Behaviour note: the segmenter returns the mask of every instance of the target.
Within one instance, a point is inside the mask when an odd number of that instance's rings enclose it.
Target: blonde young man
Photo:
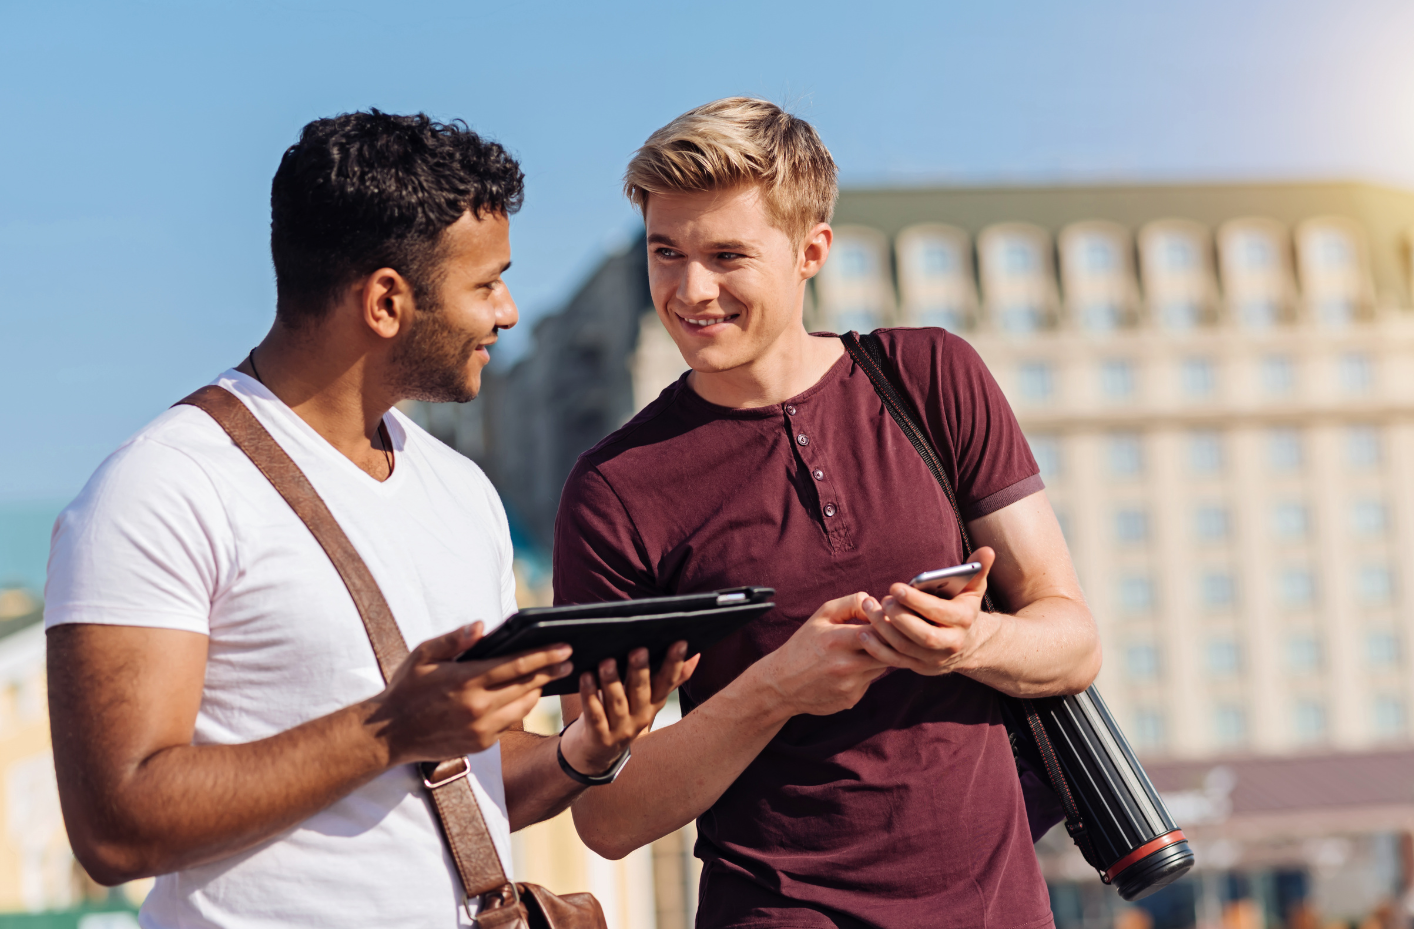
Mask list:
[[[651,290],[656,310],[691,370],[624,427],[581,457],[566,486],[558,518],[554,571],[558,603],[701,591],[746,584],[774,586],[777,609],[705,654],[683,693],[683,720],[638,739],[631,768],[612,786],[580,796],[572,806],[580,834],[598,852],[616,858],[697,818],[703,863],[698,927],[1037,927],[1052,923],[995,690],[1029,696],[1080,692],[1101,665],[1097,634],[1027,445],[1003,396],[970,346],[942,329],[882,330],[886,355],[921,410],[934,442],[956,457],[959,504],[986,571],[953,601],[934,599],[900,583],[920,571],[957,564],[964,556],[950,504],[835,335],[808,333],[801,322],[805,286],[829,257],[837,168],[811,126],[764,101],[733,97],[691,110],[651,136],[629,164],[625,188],[645,217]],[[1007,615],[979,611],[987,585]],[[578,715],[578,698],[565,699],[566,718]]]

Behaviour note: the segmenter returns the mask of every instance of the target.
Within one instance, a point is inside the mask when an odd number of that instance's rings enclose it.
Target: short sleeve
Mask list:
[[[1006,396],[976,351],[964,339],[940,329],[893,329],[879,331],[887,356],[891,359],[916,408],[920,410],[936,447],[955,462],[954,479],[959,508],[967,521],[987,515],[1045,488],[1033,454]]]
[[[553,558],[554,601],[556,605],[597,602],[657,595],[645,548],[623,503],[598,470],[581,460],[572,472],[563,491],[556,519]]]
[[[141,437],[106,460],[73,503],[60,514],[53,531],[45,597],[45,628],[72,622],[166,628],[209,634],[211,606],[231,575],[235,558],[233,533],[223,505],[209,476],[191,457],[176,449]]]

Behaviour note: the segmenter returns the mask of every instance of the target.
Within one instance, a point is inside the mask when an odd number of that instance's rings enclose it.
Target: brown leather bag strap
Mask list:
[[[410,652],[388,605],[369,569],[306,476],[239,398],[224,388],[207,384],[175,405],[191,405],[208,413],[265,476],[314,535],[345,584],[360,615],[386,683]],[[471,898],[505,888],[509,882],[468,779],[465,759],[459,758],[421,768],[465,892]]]

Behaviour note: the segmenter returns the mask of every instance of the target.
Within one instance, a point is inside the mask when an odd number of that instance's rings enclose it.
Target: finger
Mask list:
[[[884,612],[892,617],[896,612],[911,612],[938,626],[970,628],[978,610],[981,601],[975,595],[966,597],[961,593],[950,599],[939,598],[904,584],[894,584],[883,604]]]
[[[701,652],[689,658],[684,664],[679,674],[676,686],[680,686],[686,682],[692,675],[696,669],[701,658]]]
[[[657,705],[666,700],[668,694],[686,678],[682,676],[682,669],[686,662],[687,644],[684,640],[671,645],[658,673],[653,674],[650,698],[652,704]]]
[[[464,625],[445,634],[422,642],[413,650],[412,655],[418,664],[452,660],[468,649],[484,636],[484,623],[479,621],[468,625]]]
[[[589,672],[585,672],[580,675],[580,698],[583,709],[583,723],[603,742],[609,741],[609,728],[606,715],[593,674]]]
[[[901,653],[892,647],[878,635],[874,627],[860,629],[857,633],[858,640],[863,649],[872,657],[887,666],[912,670],[917,670],[918,662],[909,656]]]
[[[488,714],[485,721],[488,726],[498,733],[497,737],[514,728],[534,709],[540,698],[540,691],[536,689],[509,701]]]
[[[974,575],[963,589],[962,593],[975,593],[980,594],[985,593],[988,583],[989,575],[995,563],[996,553],[991,547],[985,546],[976,550],[973,555],[973,559],[981,563],[982,567],[978,574]]]
[[[910,627],[902,623],[902,616],[896,622],[893,616],[870,624],[870,633],[886,643],[892,649],[914,659],[923,660],[937,655],[930,656],[930,650],[924,643],[917,641],[909,635]],[[930,625],[930,629],[936,630],[938,628]],[[918,624],[924,621],[914,619]]]
[[[548,668],[561,668],[554,677],[563,677],[572,671],[572,664],[566,661],[573,652],[569,645],[557,645],[543,649],[525,652],[488,662],[468,663],[477,682],[488,688],[497,687],[530,675],[540,673]]]
[[[833,623],[849,623],[853,621],[867,621],[867,615],[863,607],[864,601],[870,599],[865,592],[857,592],[848,596],[828,601],[819,608],[812,617],[812,619],[820,618]]]
[[[618,673],[616,660],[606,658],[599,666],[599,684],[609,724],[610,731],[617,731],[619,724],[630,717],[629,702]]]
[[[629,703],[629,711],[636,716],[640,712],[650,708],[653,702],[653,683],[648,650],[644,648],[639,648],[630,653],[627,664],[626,691]]]

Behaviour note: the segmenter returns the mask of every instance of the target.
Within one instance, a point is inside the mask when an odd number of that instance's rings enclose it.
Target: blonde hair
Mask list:
[[[788,234],[797,246],[815,224],[830,221],[838,194],[837,166],[812,126],[766,100],[732,96],[691,109],[652,134],[631,158],[624,177],[624,192],[645,215],[650,194],[718,190],[747,185],[759,185],[770,222]]]

